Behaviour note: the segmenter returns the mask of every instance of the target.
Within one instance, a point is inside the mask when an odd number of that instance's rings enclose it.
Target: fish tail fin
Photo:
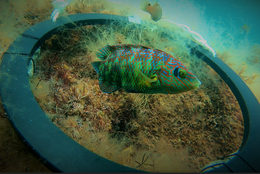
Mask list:
[[[96,72],[99,73],[99,68],[102,62],[100,61],[95,61],[91,63]]]
[[[112,46],[108,45],[104,47],[98,50],[100,51],[96,53],[97,57],[101,59],[101,60],[105,60],[112,52],[114,50]]]

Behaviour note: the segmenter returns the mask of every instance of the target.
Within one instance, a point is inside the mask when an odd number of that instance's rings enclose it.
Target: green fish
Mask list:
[[[127,92],[134,93],[141,93],[156,94],[154,93],[173,94],[180,93],[198,88],[201,84],[200,80],[179,61],[172,56],[163,51],[145,46],[133,44],[108,45],[100,49],[96,56],[103,61],[96,61],[92,62],[92,65],[99,75],[99,85],[102,92],[107,93],[112,93],[122,88]]]

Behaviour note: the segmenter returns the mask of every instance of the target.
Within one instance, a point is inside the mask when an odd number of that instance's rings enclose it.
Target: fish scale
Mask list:
[[[145,46],[134,44],[123,44],[112,46],[108,45],[100,49],[97,55],[102,61],[96,61],[91,63],[99,75],[99,85],[102,92],[111,93],[123,88],[126,92],[139,93],[159,93],[170,94],[179,93],[198,88],[201,83],[195,75],[190,71],[179,61],[172,56],[161,50],[155,49]]]

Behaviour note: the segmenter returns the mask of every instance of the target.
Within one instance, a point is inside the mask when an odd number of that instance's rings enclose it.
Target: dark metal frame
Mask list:
[[[61,17],[55,22],[49,20],[39,23],[25,31],[21,36],[15,40],[3,56],[0,71],[0,91],[5,111],[9,116],[9,120],[27,145],[31,147],[32,151],[39,156],[41,160],[50,170],[60,172],[142,172],[142,171],[127,167],[108,160],[94,153],[83,147],[70,138],[65,134],[55,125],[51,121],[40,107],[30,89],[28,73],[28,62],[32,60],[32,57],[36,50],[41,46],[43,42],[57,32],[60,27],[65,26],[71,28],[82,25],[110,24],[112,22],[129,22],[128,17],[104,14],[78,14]],[[243,81],[234,71],[218,58],[213,57],[211,53],[192,41],[190,46],[193,54],[195,54],[213,68],[229,86],[239,102],[243,115],[245,128],[243,142],[238,152],[232,155],[232,159],[214,163],[206,167],[203,171],[212,172],[260,172],[260,167],[259,163],[260,159],[260,136],[259,132],[260,122],[260,106],[257,100],[251,91]]]

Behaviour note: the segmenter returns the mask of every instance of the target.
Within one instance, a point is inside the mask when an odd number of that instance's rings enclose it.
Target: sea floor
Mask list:
[[[66,42],[71,42],[78,46],[77,42],[81,43],[80,39],[75,40],[74,36],[79,35],[79,30],[70,30],[70,35],[64,39],[65,30],[59,35],[55,35],[44,43],[40,58],[37,60],[38,70],[34,77],[30,79],[32,91],[37,101],[50,119],[66,134],[77,142],[91,151],[105,158],[123,165],[150,172],[200,172],[205,165],[224,156],[228,155],[238,150],[242,142],[243,134],[243,118],[239,105],[231,91],[221,78],[210,68],[204,63],[197,61],[195,56],[184,59],[186,64],[195,64],[193,71],[202,82],[201,88],[195,90],[178,94],[133,94],[120,90],[112,94],[103,93],[99,88],[97,75],[90,63],[96,58],[91,51],[91,45],[100,45],[96,43],[85,44],[88,46],[82,48],[76,47],[71,51],[66,50],[60,51],[57,39],[64,48]],[[122,42],[125,38],[116,32],[109,37],[116,37],[121,36],[117,41]],[[89,26],[85,31],[102,31]],[[168,51],[176,48],[169,47]],[[53,49],[51,45],[58,46]]]
[[[0,146],[0,172],[2,173],[9,172],[16,173],[20,172],[25,173],[29,172],[36,173],[50,173],[51,171],[44,166],[29,150],[26,146],[18,136],[14,129],[11,125],[2,107],[0,107],[0,141],[1,139]]]

